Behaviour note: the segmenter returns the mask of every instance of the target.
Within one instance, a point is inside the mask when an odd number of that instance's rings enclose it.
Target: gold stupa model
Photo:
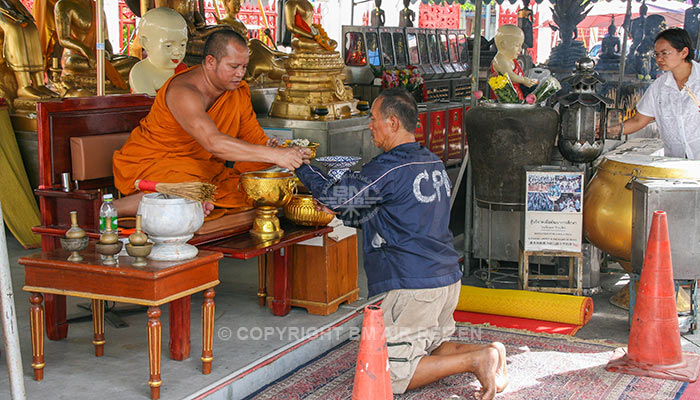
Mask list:
[[[307,0],[288,0],[285,5],[284,15],[287,28],[294,36],[291,43],[293,51],[286,61],[286,73],[283,77],[277,96],[271,107],[270,114],[273,117],[302,120],[330,120],[349,117],[358,112],[356,107],[357,101],[353,97],[352,89],[344,84],[343,68],[344,64],[339,52],[335,51],[337,43],[328,37],[321,26],[313,23],[313,7]]]

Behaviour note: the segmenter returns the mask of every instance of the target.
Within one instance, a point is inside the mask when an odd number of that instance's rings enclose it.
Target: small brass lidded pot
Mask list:
[[[106,217],[106,232],[101,234],[99,242],[95,245],[97,252],[105,257],[102,264],[109,265],[114,265],[118,262],[114,256],[121,251],[123,244],[118,238],[117,233],[111,230],[112,224],[112,217]]]
[[[148,236],[142,232],[142,215],[136,214],[135,232],[129,236],[129,243],[126,244],[127,253],[134,258],[132,265],[138,267],[147,266],[147,256],[150,254],[153,244],[152,242],[148,242]]]
[[[78,226],[77,219],[77,211],[70,211],[71,227],[66,233],[65,237],[60,238],[61,245],[64,250],[72,252],[70,256],[67,260],[73,262],[79,262],[83,260],[83,257],[78,253],[86,248],[89,240],[84,230]]]

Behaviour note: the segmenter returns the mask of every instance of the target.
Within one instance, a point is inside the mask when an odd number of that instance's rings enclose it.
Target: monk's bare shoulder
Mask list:
[[[171,111],[176,110],[199,108],[203,107],[203,97],[201,92],[194,82],[190,73],[184,73],[172,80],[167,89],[166,96],[166,104]]]

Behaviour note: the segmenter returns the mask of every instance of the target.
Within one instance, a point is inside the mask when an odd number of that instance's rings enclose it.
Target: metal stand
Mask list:
[[[108,307],[108,301],[104,302],[105,309],[104,316],[107,321],[109,321],[114,328],[125,328],[130,326],[127,322],[122,319],[121,315],[140,313],[145,313],[148,307],[144,306],[139,306],[127,307],[119,309],[116,309],[116,301],[112,307]],[[90,302],[76,305],[80,308],[89,312],[88,314],[76,316],[67,320],[67,323],[92,321],[93,317],[92,312],[92,306]]]
[[[480,269],[474,273],[484,281],[487,287],[492,288],[494,283],[518,283],[518,271],[514,269],[502,268],[499,263],[496,269],[494,267],[494,262],[492,259],[492,218],[493,212],[492,207],[492,203],[488,202],[488,229],[487,252],[487,267],[484,271],[480,264]],[[509,270],[513,272],[504,272]]]
[[[686,312],[678,312],[679,328],[683,328],[687,326],[689,334],[693,334],[697,329],[697,316],[698,308],[696,299],[697,293],[697,280],[680,280],[674,280],[675,293],[677,298],[679,290],[682,290],[682,286],[690,286],[690,311]],[[629,273],[630,278],[629,289],[629,305],[628,322],[631,327],[636,299],[636,286],[640,279],[640,275],[636,273]]]
[[[581,296],[582,294],[583,260],[583,256],[581,252],[550,251],[523,251],[521,247],[519,266],[521,277],[521,283],[522,289],[527,290],[546,292],[575,294]],[[566,275],[546,275],[540,274],[539,263],[537,274],[531,275],[529,265],[529,256],[570,257],[569,268],[569,273]],[[568,281],[569,286],[565,288],[563,287],[534,287],[529,285],[529,280],[535,280]],[[574,288],[574,279],[576,276],[576,285]]]

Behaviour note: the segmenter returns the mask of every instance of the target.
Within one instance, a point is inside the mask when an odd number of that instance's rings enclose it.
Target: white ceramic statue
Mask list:
[[[180,65],[185,56],[188,38],[186,20],[176,11],[166,7],[153,8],[145,13],[139,24],[139,38],[141,45],[147,54],[147,58],[137,63],[132,69],[129,76],[130,87],[133,93],[144,93],[155,96],[157,90],[176,72],[176,68],[184,68],[184,64]]]
[[[491,75],[507,75],[518,93],[519,97],[522,98],[522,93],[520,89],[520,84],[530,87],[536,84],[537,80],[530,79],[524,76],[522,69],[517,61],[517,58],[521,51],[524,40],[524,33],[517,25],[507,24],[499,27],[494,39],[498,51],[492,62],[491,71]]]

